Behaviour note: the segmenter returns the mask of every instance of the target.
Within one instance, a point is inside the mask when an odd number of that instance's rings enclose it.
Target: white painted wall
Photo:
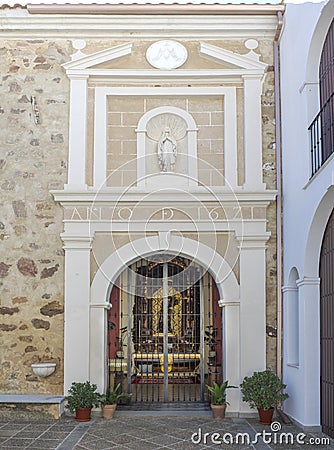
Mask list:
[[[284,404],[285,411],[305,427],[320,426],[320,364],[319,321],[319,281],[318,277],[319,257],[322,239],[326,224],[334,204],[333,184],[334,174],[334,158],[330,159],[310,181],[310,151],[308,127],[319,110],[318,81],[318,68],[323,43],[329,26],[333,18],[334,0],[328,2],[287,4],[284,19],[284,24],[280,41],[281,75],[282,152],[283,192],[283,272],[283,306],[284,310],[283,375],[290,397]],[[293,287],[289,278],[294,267],[300,276],[297,282],[299,309],[299,347],[299,364],[288,364],[287,349],[289,345],[287,327],[292,325],[287,319],[288,303],[292,297]]]

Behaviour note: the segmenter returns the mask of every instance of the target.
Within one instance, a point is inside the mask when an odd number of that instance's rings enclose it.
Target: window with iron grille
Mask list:
[[[326,37],[322,51],[319,69],[320,108],[319,112],[313,121],[309,128],[311,139],[311,153],[312,171],[311,175],[313,176],[334,152],[334,63],[334,20],[333,20]]]

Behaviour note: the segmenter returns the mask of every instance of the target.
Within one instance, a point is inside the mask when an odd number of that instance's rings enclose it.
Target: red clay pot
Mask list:
[[[86,422],[91,420],[91,409],[93,408],[77,408],[76,411],[76,415],[75,420],[79,422]]]
[[[270,425],[272,422],[272,420],[274,412],[274,408],[272,406],[272,408],[265,410],[258,408],[257,407],[258,411],[260,420],[260,423],[266,425]]]

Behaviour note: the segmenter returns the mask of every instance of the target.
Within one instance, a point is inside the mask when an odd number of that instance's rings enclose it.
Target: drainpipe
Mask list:
[[[283,23],[283,17],[281,11],[277,12],[278,24],[274,41],[274,68],[275,90],[275,121],[276,127],[275,131],[276,145],[276,152],[277,194],[276,206],[277,226],[277,374],[280,379],[282,379],[282,310],[282,290],[283,272],[282,268],[283,264],[282,243],[282,156],[281,133],[281,119],[280,96],[280,81],[279,46],[279,41]],[[283,423],[288,424],[292,423],[290,419],[281,409],[281,405],[275,409]]]
[[[276,205],[277,229],[277,374],[279,378],[282,378],[282,277],[283,273],[282,268],[282,187],[282,163],[281,159],[282,155],[281,146],[281,120],[280,97],[280,76],[279,53],[279,40],[283,23],[282,11],[277,12],[278,23],[276,33],[274,40],[274,70],[275,92],[275,121],[276,159],[277,196]]]

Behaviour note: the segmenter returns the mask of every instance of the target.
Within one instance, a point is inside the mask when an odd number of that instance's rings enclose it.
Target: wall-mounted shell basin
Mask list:
[[[56,367],[56,363],[38,363],[34,364],[31,364],[34,374],[40,377],[47,377],[54,373]]]

